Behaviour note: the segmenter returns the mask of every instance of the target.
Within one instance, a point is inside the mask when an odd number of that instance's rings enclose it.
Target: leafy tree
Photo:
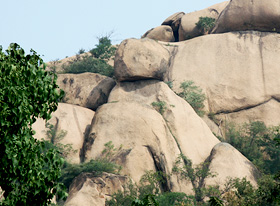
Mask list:
[[[99,43],[95,45],[97,47],[90,50],[90,53],[96,58],[101,59],[107,61],[113,56],[114,56],[116,51],[116,47],[112,46],[111,42],[110,35],[106,35],[108,36],[105,36],[98,38]]]
[[[63,97],[63,92],[59,92],[56,83],[56,74],[45,71],[45,66],[39,55],[32,49],[30,55],[25,55],[24,51],[18,44],[12,43],[5,53],[0,47],[0,146],[0,185],[4,192],[4,198],[0,204],[3,205],[45,205],[49,204],[56,193],[65,197],[65,193],[62,189],[63,185],[58,182],[61,172],[61,168],[63,160],[55,149],[44,152],[45,144],[33,138],[34,133],[31,127],[38,117],[48,120],[51,116],[51,113],[56,110],[58,102]]]
[[[213,29],[215,25],[215,21],[217,21],[213,18],[209,17],[199,17],[199,21],[196,24],[196,25],[198,29],[202,35],[207,34]]]
[[[183,81],[180,86],[181,92],[177,93],[177,95],[183,98],[183,99],[189,103],[199,116],[203,116],[205,113],[203,110],[204,106],[204,102],[206,98],[202,91],[198,86],[194,85],[194,82],[192,81]]]

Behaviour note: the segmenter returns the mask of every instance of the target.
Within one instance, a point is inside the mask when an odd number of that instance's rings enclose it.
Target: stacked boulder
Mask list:
[[[222,11],[227,6],[228,2],[227,1],[212,6],[208,8],[198,11],[185,14],[184,12],[178,12],[172,15],[165,20],[164,21],[161,26],[159,26],[148,31],[141,38],[148,38],[165,42],[175,42],[187,40],[198,36],[202,35],[198,28],[197,28],[196,24],[199,20],[200,17],[207,17],[217,19]]]
[[[58,83],[66,92],[65,103],[60,103],[51,121],[57,130],[68,130],[64,143],[71,144],[76,151],[70,154],[69,162],[76,163],[98,158],[104,149],[104,144],[110,141],[118,148],[123,147],[115,161],[123,167],[119,175],[104,174],[100,177],[94,177],[90,174],[82,174],[73,181],[66,205],[105,205],[105,199],[118,190],[123,191],[125,184],[131,180],[136,183],[148,170],[162,172],[170,176],[161,187],[162,191],[193,193],[193,186],[189,181],[180,179],[179,175],[172,174],[172,169],[178,156],[182,154],[192,161],[195,166],[207,161],[211,173],[217,173],[216,177],[202,180],[207,185],[224,184],[228,177],[246,178],[255,186],[257,181],[258,172],[254,165],[232,146],[217,139],[211,131],[220,130],[218,122],[231,121],[240,122],[262,120],[268,125],[280,124],[280,119],[277,115],[280,110],[280,83],[276,77],[280,75],[278,67],[280,51],[279,42],[280,37],[279,28],[280,2],[269,0],[264,3],[259,0],[247,1],[231,0],[200,11],[187,14],[179,12],[166,19],[161,26],[146,33],[143,39],[127,39],[120,44],[115,57],[115,80],[95,74],[59,75]],[[193,80],[206,94],[205,112],[215,116],[214,122],[207,118],[201,119],[186,101],[176,95],[180,88],[180,83],[187,80]],[[198,38],[196,23],[202,15],[217,19],[216,25],[211,34]],[[34,127],[38,136],[44,129],[44,122],[38,121]],[[167,82],[173,82],[173,91],[168,87]]]
[[[241,0],[231,0],[227,7],[223,11],[219,17],[217,21],[216,25],[212,33],[222,33],[234,31],[240,31],[253,30],[269,32],[280,32],[280,0],[268,0],[264,1],[260,0],[247,1]]]

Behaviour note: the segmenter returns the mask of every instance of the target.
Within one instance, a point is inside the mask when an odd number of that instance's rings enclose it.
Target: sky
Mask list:
[[[168,17],[177,12],[183,12],[188,13],[206,8],[217,3],[223,2],[225,0],[133,0],[53,0],[0,0],[0,15],[1,19],[0,24],[0,43],[5,51],[11,43],[18,43],[28,54],[31,48],[35,50],[42,57],[45,62],[56,60],[75,55],[82,48],[87,51],[95,47],[98,42],[98,38],[112,33],[111,38],[113,44],[119,44],[122,40],[130,38],[140,38],[144,33],[150,29],[160,25]]]

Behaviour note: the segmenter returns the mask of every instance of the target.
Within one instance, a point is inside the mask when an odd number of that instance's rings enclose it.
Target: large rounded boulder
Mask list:
[[[179,36],[178,32],[181,21],[182,15],[183,17],[185,13],[183,12],[178,12],[170,16],[165,20],[164,21],[162,24],[163,25],[167,25],[171,27],[173,31],[174,37],[176,42],[179,41]]]
[[[151,39],[146,38],[144,39],[132,39],[124,40],[120,45],[116,53],[115,60],[115,76],[118,81],[130,81],[134,80],[155,79],[163,80],[165,74],[168,68],[169,64],[169,54],[168,50],[164,48],[161,44]]]
[[[63,102],[80,106],[95,110],[101,105],[107,102],[108,97],[110,92],[115,85],[115,81],[111,78],[98,74],[86,72],[87,73],[75,74],[58,74],[57,83],[60,89],[64,90],[65,94],[64,99],[63,97]]]
[[[193,80],[198,86],[202,88],[206,95],[205,109],[212,114],[217,114],[221,117],[240,118],[242,113],[248,117],[247,121],[254,121],[262,119],[261,114],[268,110],[267,108],[274,108],[273,111],[278,111],[279,105],[280,93],[279,89],[280,83],[276,77],[280,75],[279,66],[280,62],[279,58],[280,52],[279,42],[280,34],[276,33],[269,33],[253,31],[246,31],[244,32],[235,32],[220,34],[212,34],[192,39],[188,41],[176,43],[176,55],[172,60],[170,70],[166,81],[173,81],[173,90],[179,91],[180,83],[186,80]],[[268,123],[275,122],[274,124],[280,124],[280,118],[275,118],[274,112],[267,112],[262,121],[268,121]],[[259,113],[252,113],[254,108],[260,108]]]
[[[217,4],[202,10],[189,13],[188,13],[183,16],[182,16],[178,33],[179,33],[179,41],[182,41],[202,35],[201,31],[197,28],[196,23],[198,23],[200,17],[207,17],[215,19],[217,19],[222,11],[226,6],[229,3],[227,2],[224,2]]]
[[[175,40],[172,28],[171,27],[166,25],[161,25],[163,26],[159,26],[148,31],[141,37],[144,38],[148,38],[160,41],[167,42],[174,42]]]
[[[250,0],[252,1],[246,0],[231,0],[227,7],[224,10],[217,21],[216,26],[213,31],[213,33],[222,33],[226,32],[235,31],[256,30],[261,31],[280,32],[280,0]]]

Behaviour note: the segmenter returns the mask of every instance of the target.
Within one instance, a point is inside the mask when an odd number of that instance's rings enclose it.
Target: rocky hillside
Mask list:
[[[118,46],[114,62],[114,79],[93,73],[71,74],[59,74],[57,83],[66,93],[64,103],[60,103],[50,122],[56,131],[67,131],[60,143],[71,144],[73,149],[67,157],[68,162],[79,164],[99,158],[105,148],[106,143],[111,142],[117,148],[121,148],[114,156],[114,161],[123,167],[118,175],[106,173],[98,177],[85,173],[78,176],[71,184],[68,198],[65,205],[105,205],[105,199],[119,190],[123,191],[125,184],[131,180],[137,184],[148,170],[170,175],[161,186],[161,191],[182,192],[193,195],[194,184],[186,179],[182,180],[181,175],[171,172],[179,155],[183,155],[195,165],[206,163],[211,172],[217,176],[202,178],[201,185],[223,185],[229,177],[245,177],[255,186],[259,173],[253,164],[231,145],[221,142],[213,133],[224,136],[223,127],[226,122],[242,123],[259,120],[268,125],[279,125],[280,99],[280,84],[278,80],[280,59],[279,32],[280,2],[275,0],[259,1],[230,0],[200,11],[189,13],[179,12],[166,19],[160,26],[150,30],[144,34],[142,39],[126,39]],[[190,80],[200,87],[206,96],[204,110],[206,114],[202,119],[188,103],[178,95],[181,83]],[[216,19],[214,27],[209,30],[200,30],[198,23],[201,16]],[[39,120],[33,125],[39,139],[47,135],[44,123]],[[172,90],[165,82],[173,83]]]

